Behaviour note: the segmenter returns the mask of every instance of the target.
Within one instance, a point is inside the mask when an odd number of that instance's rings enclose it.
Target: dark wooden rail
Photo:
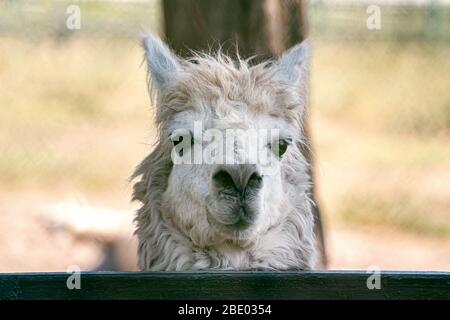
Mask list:
[[[93,272],[81,273],[80,277],[81,289],[68,289],[66,284],[70,273],[38,273],[0,274],[0,299],[172,299],[363,299],[450,299],[450,272],[381,272],[381,289],[368,289],[367,280],[370,275],[363,271],[320,271],[318,272],[211,272],[197,273],[131,273]]]

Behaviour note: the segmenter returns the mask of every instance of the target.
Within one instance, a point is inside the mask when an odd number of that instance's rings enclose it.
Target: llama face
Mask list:
[[[286,176],[284,170],[297,155],[296,143],[302,140],[299,124],[305,103],[301,89],[306,66],[302,63],[306,60],[307,49],[305,45],[295,47],[272,64],[266,63],[250,67],[245,61],[234,62],[220,54],[216,57],[199,55],[188,61],[179,60],[159,39],[148,37],[144,41],[153,89],[156,94],[157,121],[160,128],[160,144],[170,155],[172,166],[167,179],[167,186],[162,195],[160,212],[164,220],[190,238],[195,245],[203,247],[229,241],[250,241],[263,232],[278,224],[287,210],[289,203],[286,193]]]
[[[272,226],[280,219],[278,208],[282,205],[284,195],[281,172],[281,168],[284,158],[290,154],[289,145],[294,138],[288,129],[290,125],[286,120],[252,112],[252,106],[241,104],[239,108],[228,101],[229,115],[217,115],[218,101],[209,101],[210,109],[206,112],[187,111],[174,115],[167,128],[168,143],[172,144],[172,159],[174,163],[168,181],[168,186],[164,194],[162,210],[173,223],[191,237],[198,244],[227,239],[247,239]],[[181,159],[174,159],[180,153],[184,154]],[[209,234],[209,240],[200,238]],[[182,141],[188,142],[181,148]],[[193,129],[193,123],[198,125]],[[213,136],[215,140],[209,138]]]

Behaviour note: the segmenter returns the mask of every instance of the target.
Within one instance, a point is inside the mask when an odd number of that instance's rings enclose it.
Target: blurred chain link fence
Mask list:
[[[331,39],[366,40],[383,40],[408,41],[429,40],[450,41],[450,1],[337,1],[315,0],[309,2],[310,31],[313,36]],[[66,22],[68,17],[67,8],[71,5],[79,6],[81,14],[81,29],[75,31],[81,35],[121,37],[136,37],[140,31],[148,29],[162,31],[162,9],[161,0],[44,0],[40,1],[26,0],[0,0],[0,35],[21,35],[33,37],[51,36],[57,38],[70,37],[75,32],[66,27]],[[380,7],[381,13],[382,32],[367,32],[366,21],[368,15],[367,11],[368,5],[376,5]]]
[[[95,36],[125,38],[137,38],[139,32],[149,29],[161,32],[162,18],[160,0],[134,0],[114,1],[96,0],[92,1],[62,0],[54,1],[44,0],[40,1],[26,0],[0,0],[0,35],[23,36],[34,38],[39,38],[47,36],[58,38],[70,37],[75,34],[83,36]],[[76,30],[69,29],[66,24],[71,13],[68,8],[74,5],[80,8],[81,28]]]
[[[313,35],[330,39],[365,40],[382,40],[405,41],[437,40],[450,41],[450,11],[449,2],[437,1],[353,1],[324,1],[318,0],[310,2],[310,22]],[[368,8],[371,4],[379,7],[381,15],[381,32],[368,32],[365,22],[368,15]]]

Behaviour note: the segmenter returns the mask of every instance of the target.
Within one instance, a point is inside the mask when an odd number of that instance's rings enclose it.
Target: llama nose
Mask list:
[[[227,193],[236,195],[237,196],[244,196],[247,192],[245,191],[256,190],[261,188],[263,180],[263,176],[258,173],[254,165],[229,165],[231,166],[222,167],[214,174],[212,178],[216,187],[219,189],[223,190]]]

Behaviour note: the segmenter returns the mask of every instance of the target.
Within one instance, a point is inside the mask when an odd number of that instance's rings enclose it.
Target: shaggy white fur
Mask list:
[[[143,203],[135,218],[137,226],[139,266],[141,270],[157,271],[208,270],[266,270],[309,269],[314,268],[317,258],[314,230],[313,204],[310,198],[311,180],[308,174],[308,164],[299,148],[305,144],[301,120],[307,104],[309,64],[309,44],[305,42],[292,48],[277,60],[255,65],[239,58],[235,61],[220,53],[213,56],[205,54],[195,54],[189,61],[178,58],[155,36],[147,36],[143,40],[149,72],[153,102],[156,108],[156,120],[159,130],[159,139],[153,150],[136,169],[133,178],[139,178],[134,187],[133,199]],[[274,162],[272,175],[266,177],[251,207],[257,215],[251,226],[242,231],[226,232],[215,218],[227,214],[211,178],[218,166],[213,164],[174,165],[171,159],[172,143],[169,137],[174,130],[180,128],[192,129],[193,121],[201,120],[207,127],[222,128],[267,129],[276,128],[280,130],[280,135],[293,141],[282,158]]]

